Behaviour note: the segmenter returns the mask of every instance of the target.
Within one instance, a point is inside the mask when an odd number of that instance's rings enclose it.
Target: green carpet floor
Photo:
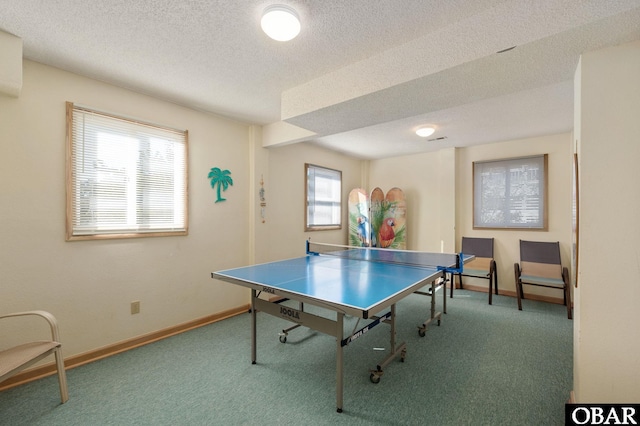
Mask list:
[[[384,358],[379,348],[389,347],[389,327],[381,324],[345,348],[344,413],[337,413],[335,408],[335,343],[332,337],[301,328],[292,332],[285,344],[279,342],[278,332],[290,323],[264,314],[258,314],[258,365],[252,365],[250,359],[250,314],[244,314],[68,371],[70,399],[65,405],[60,404],[56,377],[49,377],[0,393],[0,425],[30,425],[373,425],[561,425],[564,421],[564,405],[572,388],[572,321],[567,320],[564,306],[524,300],[524,311],[518,311],[515,298],[494,295],[494,306],[488,306],[486,294],[457,289],[440,326],[430,324],[425,337],[419,337],[417,328],[429,315],[429,298],[414,294],[397,305],[398,341],[407,341],[408,349],[405,362],[395,361],[388,365],[379,384],[370,383],[369,371]],[[352,329],[356,319],[346,320],[345,328]]]

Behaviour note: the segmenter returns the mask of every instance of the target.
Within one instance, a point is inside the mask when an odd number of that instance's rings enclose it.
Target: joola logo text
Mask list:
[[[288,317],[294,319],[300,320],[300,318],[299,311],[283,306],[280,306],[280,314],[283,316]]]

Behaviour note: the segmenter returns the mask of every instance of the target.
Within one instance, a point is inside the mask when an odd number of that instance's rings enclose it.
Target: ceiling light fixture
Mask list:
[[[298,15],[294,9],[285,5],[271,5],[264,9],[261,21],[261,26],[264,32],[271,38],[278,41],[288,41],[294,38],[299,34],[301,27],[300,21]]]
[[[425,138],[431,136],[435,131],[436,130],[432,127],[421,127],[416,130],[416,134],[421,137]]]

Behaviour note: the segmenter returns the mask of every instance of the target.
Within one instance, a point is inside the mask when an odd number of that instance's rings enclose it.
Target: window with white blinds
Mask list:
[[[547,154],[537,156],[478,162],[473,162],[473,188],[474,221],[473,225],[474,229],[491,228],[511,228],[543,230],[547,230]]]
[[[67,240],[172,235],[186,235],[188,230],[187,222],[187,131],[179,131],[108,114],[67,103]]]
[[[305,163],[306,189],[305,230],[339,229],[341,226],[341,172],[336,170],[329,169]]]

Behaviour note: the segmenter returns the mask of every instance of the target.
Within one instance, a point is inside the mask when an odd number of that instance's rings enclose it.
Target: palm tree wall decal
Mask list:
[[[210,170],[208,177],[211,181],[211,187],[216,189],[217,198],[216,203],[227,200],[221,197],[221,190],[226,191],[229,185],[233,185],[233,181],[230,176],[231,172],[228,170],[222,170],[216,166]]]

